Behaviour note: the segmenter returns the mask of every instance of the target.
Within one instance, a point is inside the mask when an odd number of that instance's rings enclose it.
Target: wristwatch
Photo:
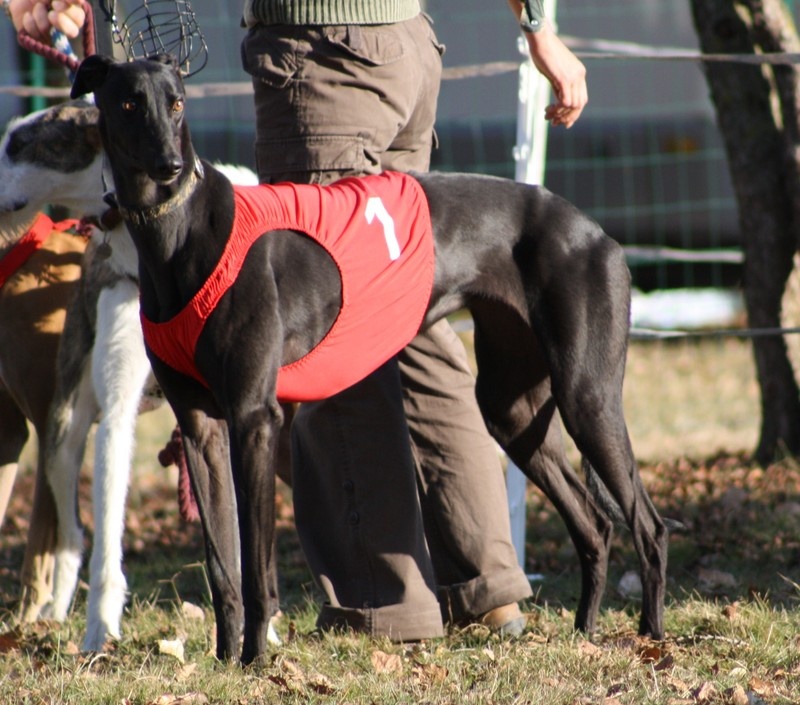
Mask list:
[[[523,32],[528,33],[535,33],[541,30],[544,25],[544,13],[542,5],[542,0],[522,0],[522,10],[520,18],[520,26]]]

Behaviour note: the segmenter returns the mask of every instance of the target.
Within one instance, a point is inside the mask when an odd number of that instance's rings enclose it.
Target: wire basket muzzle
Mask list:
[[[154,54],[165,53],[173,55],[177,60],[185,77],[198,73],[206,65],[208,57],[208,48],[198,24],[196,16],[188,0],[145,0],[119,23],[113,3],[106,11],[108,21],[111,23],[113,40],[122,47],[128,60],[142,59]]]

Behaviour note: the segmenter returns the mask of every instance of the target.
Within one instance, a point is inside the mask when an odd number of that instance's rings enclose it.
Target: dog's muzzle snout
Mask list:
[[[182,171],[184,164],[182,159],[178,156],[172,157],[165,157],[157,162],[155,166],[155,172],[151,175],[154,180],[167,183],[173,181]]]

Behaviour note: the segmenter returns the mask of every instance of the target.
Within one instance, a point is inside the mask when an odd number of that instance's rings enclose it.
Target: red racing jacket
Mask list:
[[[7,280],[17,272],[34,253],[44,245],[54,230],[61,231],[76,229],[79,225],[79,221],[75,219],[66,220],[55,223],[44,213],[39,213],[27,233],[10,248],[0,259],[0,288],[2,288]]]
[[[339,269],[341,280],[341,308],[334,323],[319,345],[301,358],[279,368],[276,394],[281,401],[308,401],[326,398],[358,382],[401,350],[419,332],[430,298],[435,270],[433,238],[427,201],[419,182],[407,175],[391,171],[374,176],[346,178],[329,186],[290,184],[234,186],[235,212],[232,232],[221,258],[208,280],[181,312],[167,322],[153,323],[141,314],[144,337],[149,349],[165,363],[208,386],[194,363],[196,343],[218,301],[235,281],[250,247],[260,237],[274,230],[296,230],[310,237],[325,248]]]

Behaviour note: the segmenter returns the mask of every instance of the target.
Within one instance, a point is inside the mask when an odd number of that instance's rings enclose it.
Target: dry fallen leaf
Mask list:
[[[747,674],[747,669],[741,666],[737,666],[732,669],[729,673],[729,677],[736,679],[744,678]]]
[[[654,671],[659,672],[666,670],[670,668],[674,665],[674,658],[671,654],[667,654],[665,657],[654,666]]]
[[[732,620],[737,616],[739,604],[738,600],[727,605],[722,609],[722,613],[727,619]]]
[[[176,658],[180,663],[184,663],[184,645],[182,640],[178,639],[169,640],[165,639],[158,642],[159,653]]]
[[[748,683],[748,687],[759,696],[766,697],[775,695],[775,688],[773,684],[769,682],[753,676]]]
[[[197,663],[191,663],[185,665],[177,672],[175,677],[179,681],[185,680],[193,675],[197,671],[198,665]]]
[[[662,650],[657,646],[649,646],[642,650],[639,655],[640,660],[644,663],[653,663],[660,660],[662,657]]]
[[[728,689],[725,693],[728,702],[732,705],[749,705],[749,697],[742,686],[737,685],[735,687]]]
[[[403,668],[400,656],[395,654],[388,654],[380,650],[372,651],[371,658],[373,667],[376,673],[401,673]]]
[[[329,678],[321,674],[315,674],[309,681],[308,685],[315,693],[322,695],[331,695],[336,691]]]
[[[267,680],[276,685],[280,688],[284,690],[289,690],[289,686],[287,678],[273,674],[267,675]]]
[[[302,668],[294,661],[288,658],[281,659],[277,665],[281,668],[290,679],[301,681],[306,680],[306,675]]]
[[[716,695],[716,690],[713,684],[706,681],[698,687],[692,690],[692,694],[698,703],[703,703],[710,702]]]
[[[8,652],[19,650],[20,646],[20,642],[19,633],[15,631],[0,634],[0,653],[10,653]]]
[[[660,677],[663,683],[682,696],[688,695],[690,692],[690,687],[687,682],[669,673],[665,673]]]
[[[445,680],[449,672],[446,667],[431,663],[427,664],[418,664],[413,667],[413,672],[419,682],[430,683],[440,683]]]

